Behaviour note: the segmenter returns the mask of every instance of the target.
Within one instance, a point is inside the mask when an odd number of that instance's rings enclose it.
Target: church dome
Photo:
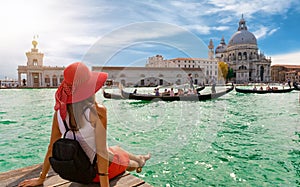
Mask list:
[[[231,46],[243,44],[250,44],[257,45],[257,41],[256,37],[252,33],[247,30],[246,21],[242,18],[239,23],[239,27],[237,32],[233,35],[229,41],[228,47],[229,46]]]
[[[217,54],[218,53],[222,53],[226,52],[226,47],[227,47],[223,36],[220,43],[216,48],[215,53]]]

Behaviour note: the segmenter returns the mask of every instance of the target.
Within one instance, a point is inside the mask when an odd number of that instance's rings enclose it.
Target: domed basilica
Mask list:
[[[237,32],[233,34],[227,45],[223,36],[220,43],[216,48],[215,51],[215,57],[220,61],[226,62],[233,71],[233,75],[236,83],[253,82],[269,82],[271,79],[271,58],[266,58],[264,54],[258,52],[257,40],[254,34],[248,31],[244,18],[242,17],[239,22],[239,26]]]

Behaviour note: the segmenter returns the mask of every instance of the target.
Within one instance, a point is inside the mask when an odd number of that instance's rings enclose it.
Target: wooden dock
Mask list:
[[[37,177],[38,177],[42,167],[41,163],[37,165],[31,166],[7,172],[1,173],[0,174],[0,186],[3,187],[12,187],[16,186],[22,181],[26,179]],[[44,186],[51,187],[99,187],[99,183],[89,184],[81,184],[73,182],[68,181],[61,178],[51,169],[49,170],[48,176],[44,183]],[[128,172],[127,172],[122,175],[121,175],[110,181],[110,187],[118,186],[119,187],[152,187],[152,186],[141,179],[138,178],[132,175]]]

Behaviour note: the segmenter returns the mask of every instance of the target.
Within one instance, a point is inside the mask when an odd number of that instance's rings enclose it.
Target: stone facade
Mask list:
[[[95,67],[91,67],[93,71],[100,71],[108,73],[108,77],[107,84],[112,85],[117,85],[120,83],[125,86],[129,87],[136,86],[146,86],[144,87],[152,86],[156,86],[161,85],[166,86],[175,84],[176,85],[185,84],[189,82],[188,75],[190,73],[193,75],[195,84],[203,84],[201,82],[204,78],[203,74],[199,73],[199,72],[203,71],[199,68],[195,68],[193,69],[189,68],[167,67],[120,67],[99,66]]]
[[[271,73],[272,81],[277,82],[287,82],[288,78],[289,79],[293,82],[299,82],[300,80],[300,65],[275,65],[271,66]]]
[[[149,57],[145,67],[160,68],[168,68],[172,67],[183,68],[183,69],[195,72],[191,75],[194,77],[198,75],[199,79],[196,82],[196,84],[200,82],[205,84],[210,83],[214,78],[215,80],[218,76],[218,62],[217,60],[213,58],[209,59],[199,58],[180,58],[168,59],[164,59],[162,55],[155,55],[157,56]],[[198,71],[195,69],[199,69]]]
[[[271,82],[271,58],[267,58],[263,53],[259,53],[259,50],[257,45],[257,41],[256,37],[248,30],[243,16],[239,22],[239,26],[237,32],[233,34],[227,46],[223,37],[220,43],[217,47],[215,51],[215,56],[218,61],[222,61],[228,64],[233,70],[234,76],[233,80],[237,83],[254,82]]]

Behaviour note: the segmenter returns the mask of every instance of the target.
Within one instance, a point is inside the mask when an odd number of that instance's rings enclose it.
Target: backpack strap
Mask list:
[[[66,130],[64,134],[63,138],[66,138],[66,135],[68,131],[70,131],[69,127],[67,125],[66,120],[63,120],[64,125]],[[75,141],[76,139],[75,133],[73,130],[72,133],[73,131],[73,137]]]

